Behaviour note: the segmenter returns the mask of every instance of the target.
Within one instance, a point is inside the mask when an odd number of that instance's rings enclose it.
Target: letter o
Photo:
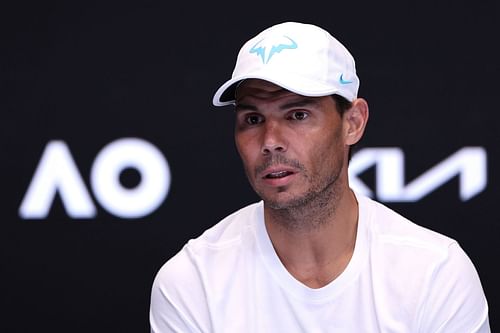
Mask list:
[[[108,144],[99,152],[92,166],[90,179],[93,192],[103,208],[113,215],[123,218],[139,218],[150,214],[162,204],[166,197],[170,187],[171,177],[169,165],[160,150],[150,143],[142,139],[136,138],[122,138]],[[127,168],[134,168],[141,174],[141,182],[135,187],[130,189],[122,186],[119,177],[122,171]]]

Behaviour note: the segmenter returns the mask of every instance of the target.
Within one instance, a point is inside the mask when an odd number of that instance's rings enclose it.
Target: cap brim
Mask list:
[[[223,84],[216,92],[213,98],[213,105],[218,106],[224,106],[234,104],[235,100],[235,93],[239,83],[244,80],[249,79],[259,79],[267,81],[280,86],[285,89],[300,95],[312,97],[326,96],[332,94],[339,93],[338,87],[320,83],[293,74],[272,72],[265,70],[266,71],[252,73],[232,78]],[[353,98],[350,96],[343,96],[349,99]]]

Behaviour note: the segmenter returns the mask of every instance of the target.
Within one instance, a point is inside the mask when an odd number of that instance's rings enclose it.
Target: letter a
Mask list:
[[[80,175],[77,167],[65,142],[61,141],[52,141],[47,144],[30,184],[19,209],[19,214],[22,219],[43,219],[47,217],[55,197],[57,191],[58,191],[66,211],[69,216],[73,218],[91,218],[96,216],[96,209]]]

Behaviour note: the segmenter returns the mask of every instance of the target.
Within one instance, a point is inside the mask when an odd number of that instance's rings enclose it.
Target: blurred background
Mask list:
[[[371,113],[367,131],[352,160],[351,179],[357,190],[368,194],[418,223],[457,239],[478,269],[489,304],[492,330],[498,327],[499,285],[497,242],[500,230],[498,213],[499,183],[500,108],[498,98],[500,11],[498,1],[392,1],[378,2],[305,2],[239,3],[219,1],[205,3],[154,1],[21,1],[2,3],[0,10],[0,102],[1,202],[0,235],[2,332],[149,332],[148,316],[151,284],[158,269],[187,242],[238,208],[258,199],[246,181],[233,141],[233,115],[230,108],[216,108],[210,103],[214,92],[231,74],[238,50],[245,41],[270,25],[286,21],[314,23],[328,30],[344,44],[354,56],[361,81],[360,95],[368,100]]]

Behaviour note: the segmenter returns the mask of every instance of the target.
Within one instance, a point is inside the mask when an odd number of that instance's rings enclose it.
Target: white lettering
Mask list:
[[[373,197],[374,193],[370,189],[358,176],[370,167],[375,166],[376,175],[375,179],[376,195],[377,199],[387,202],[413,202],[419,200],[447,182],[455,176],[459,176],[459,194],[462,201],[467,201],[484,190],[487,184],[487,155],[485,149],[481,147],[464,147],[452,155],[425,172],[406,185],[404,169],[405,165],[403,151],[399,148],[366,148],[360,151],[353,156],[349,166],[349,178],[352,188],[361,193]]]
[[[110,213],[121,218],[138,218],[149,214],[160,206],[164,200],[169,190],[171,178],[168,164],[160,151],[150,143],[144,140],[136,138],[123,138],[110,143],[99,152],[92,166],[90,178],[91,187],[98,202]],[[64,141],[50,141],[46,146],[31,182],[19,208],[19,216],[24,219],[43,219],[47,217],[58,192],[66,212],[71,218],[88,219],[96,217],[97,211],[68,147]],[[140,175],[140,183],[133,188],[125,188],[120,182],[120,174],[127,168],[136,169]]]
[[[137,138],[124,138],[110,143],[100,151],[95,160],[91,172],[91,185],[97,200],[107,211],[116,216],[124,218],[138,218],[149,214],[156,209],[164,200],[168,192],[171,180],[169,167],[161,152],[154,146],[148,142]],[[126,168],[134,168],[138,170],[141,176],[141,183],[132,189],[123,188],[119,180],[119,175]]]
[[[68,147],[63,141],[52,141],[47,144],[30,184],[19,209],[19,214],[21,218],[28,219],[42,219],[46,218],[52,205],[56,192],[59,192],[61,200],[68,215],[73,218],[93,218],[96,214],[96,209],[82,179]]]

